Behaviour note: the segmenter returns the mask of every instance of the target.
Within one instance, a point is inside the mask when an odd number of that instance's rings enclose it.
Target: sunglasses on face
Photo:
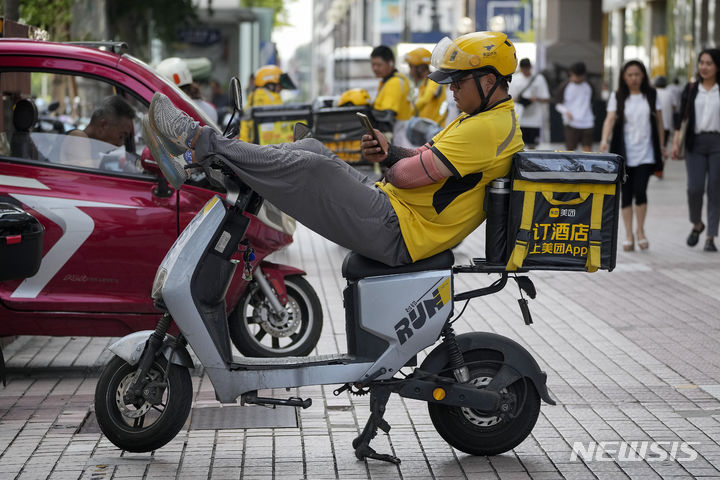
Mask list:
[[[455,90],[459,90],[461,88],[461,84],[468,80],[472,78],[472,76],[467,76],[463,78],[456,81],[451,82],[451,85]]]

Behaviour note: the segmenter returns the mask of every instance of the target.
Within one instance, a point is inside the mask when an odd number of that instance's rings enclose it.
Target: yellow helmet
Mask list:
[[[358,106],[369,105],[371,102],[371,98],[367,90],[360,88],[356,88],[344,91],[338,101],[338,106],[346,106],[353,105]]]
[[[273,83],[280,83],[280,75],[282,74],[282,70],[278,66],[274,65],[266,65],[261,67],[255,72],[255,76],[254,81],[256,87],[263,87],[268,84]]]
[[[405,55],[405,60],[410,66],[429,65],[431,60],[431,53],[429,50],[420,47],[413,50],[409,52]]]
[[[292,80],[287,73],[283,73],[282,69],[275,65],[266,65],[259,68],[255,73],[254,83],[256,87],[262,88],[269,84],[278,84],[283,88],[293,90],[297,88]]]
[[[515,71],[517,67],[517,60],[515,47],[503,32],[496,32],[484,31],[470,33],[459,37],[454,41],[446,37],[437,44],[432,53],[431,64],[438,70],[430,74],[430,79],[441,84],[448,84],[474,70],[487,71],[498,74],[503,77],[510,77]]]

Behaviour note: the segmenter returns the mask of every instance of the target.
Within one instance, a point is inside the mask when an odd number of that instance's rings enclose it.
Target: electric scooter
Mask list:
[[[132,452],[147,452],[162,447],[176,436],[188,417],[192,401],[192,385],[189,370],[195,367],[187,347],[191,347],[212,383],[219,402],[273,406],[309,407],[313,399],[260,397],[257,390],[334,384],[341,385],[334,393],[370,394],[370,416],[361,434],[352,443],[356,457],[401,463],[395,456],[375,452],[369,444],[379,429],[387,433],[391,427],[383,417],[390,394],[427,402],[430,416],[438,433],[453,447],[474,455],[496,455],[512,449],[528,436],[538,418],[541,400],[555,405],[546,388],[546,375],[526,349],[509,338],[484,331],[455,335],[452,325],[454,302],[500,292],[512,277],[529,297],[535,298],[535,289],[527,276],[509,277],[502,267],[492,267],[479,262],[465,266],[454,266],[454,256],[449,250],[409,265],[390,267],[350,252],[343,263],[342,273],[348,284],[342,295],[346,313],[347,352],[342,354],[268,359],[237,357],[231,351],[224,296],[236,268],[247,268],[254,252],[245,237],[250,217],[261,205],[262,197],[241,182],[226,159],[217,156],[203,165],[208,178],[225,186],[226,198],[212,197],[182,233],[159,266],[151,293],[156,306],[164,312],[154,332],[135,332],[109,346],[115,357],[107,364],[98,381],[95,396],[95,413],[102,432],[118,447]],[[485,288],[454,294],[454,274],[499,272],[500,278]],[[432,345],[436,345],[418,368],[416,355]],[[174,321],[181,332],[176,338],[166,332]],[[532,321],[526,306],[522,311],[527,323]],[[234,261],[232,257],[241,250],[242,261]]]

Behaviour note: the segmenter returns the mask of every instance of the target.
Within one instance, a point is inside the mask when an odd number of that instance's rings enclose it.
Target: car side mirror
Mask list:
[[[158,181],[157,185],[153,190],[153,194],[159,197],[166,198],[171,196],[173,192],[168,183],[159,166],[151,154],[148,147],[145,147],[142,152],[140,158],[140,163],[144,171],[146,171],[156,176]]]

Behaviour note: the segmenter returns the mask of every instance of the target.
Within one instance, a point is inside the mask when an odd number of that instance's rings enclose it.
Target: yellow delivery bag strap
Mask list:
[[[534,211],[536,192],[532,191],[524,191],[523,207],[520,228],[515,245],[506,266],[506,271],[514,271],[521,267],[527,255],[530,235],[530,230],[532,222],[532,218]]]
[[[593,196],[591,211],[590,231],[588,252],[586,264],[586,269],[589,273],[597,271],[601,264],[601,232],[604,194],[596,192]]]

